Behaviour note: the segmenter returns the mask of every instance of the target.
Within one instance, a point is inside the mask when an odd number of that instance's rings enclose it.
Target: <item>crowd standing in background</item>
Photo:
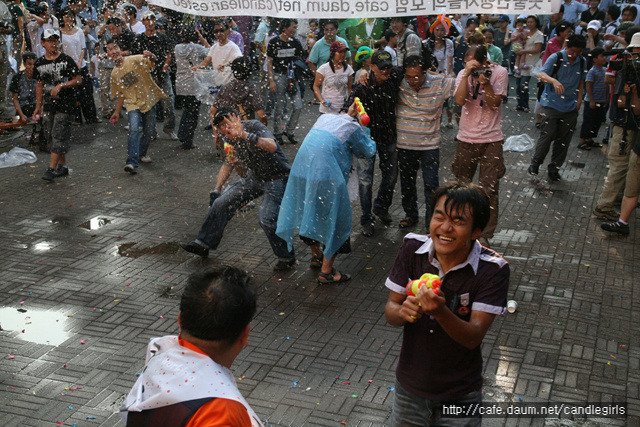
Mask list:
[[[417,176],[422,171],[426,235],[407,234],[386,284],[391,293],[384,312],[390,325],[405,327],[400,361],[423,355],[429,367],[413,362],[398,368],[392,425],[419,424],[438,416],[437,402],[481,403],[482,355],[478,347],[496,315],[504,314],[509,280],[509,264],[489,247],[499,224],[499,184],[507,170],[503,156],[502,114],[506,107],[536,121],[539,132],[528,173],[535,176],[551,150],[547,173],[550,183],[559,181],[580,113],[584,116],[578,148],[588,150],[608,144],[609,172],[594,212],[607,232],[629,235],[629,221],[640,196],[640,143],[637,139],[640,116],[640,31],[637,6],[591,0],[588,5],[568,0],[553,15],[465,15],[305,20],[265,17],[198,17],[148,5],[143,1],[58,0],[35,3],[17,1],[0,5],[0,78],[7,86],[0,93],[0,119],[35,128],[30,143],[50,154],[50,163],[42,178],[50,182],[70,175],[67,161],[73,126],[115,125],[126,115],[128,135],[124,171],[132,175],[140,173],[159,137],[179,142],[181,149],[190,150],[211,142],[223,160],[209,202],[210,208],[195,240],[181,245],[184,250],[204,258],[219,247],[225,228],[237,211],[250,208],[254,200],[264,195],[257,218],[277,259],[274,270],[295,269],[294,233],[310,247],[318,283],[344,283],[351,277],[333,267],[337,255],[351,252],[351,203],[359,197],[361,234],[374,237],[377,223],[394,224],[391,208],[398,177],[404,218],[397,218],[397,227],[410,229],[420,223]],[[218,335],[198,335],[197,323],[187,321],[188,311],[198,311],[208,288],[248,281],[239,271],[219,271],[192,280],[189,290],[198,293],[180,314],[184,336],[165,343],[178,350],[190,349],[189,358],[204,353],[228,368],[246,340],[256,303],[252,296],[236,331],[221,348]],[[450,169],[458,182],[442,186],[439,179],[441,134],[456,127],[456,152]],[[423,290],[409,296],[403,286],[427,271],[441,276],[442,291]],[[315,123],[291,163],[283,151],[284,144],[297,145],[300,114],[312,114]],[[212,140],[194,141],[203,106]],[[234,405],[245,423],[254,414],[247,405]],[[146,410],[129,398],[128,411]],[[535,103],[530,98],[533,78],[538,82]],[[374,183],[376,158],[381,172],[380,183]],[[202,417],[209,417],[214,405],[203,405]],[[238,402],[244,402],[233,385],[228,386]],[[509,104],[509,75],[515,97]],[[156,122],[162,122],[163,135],[156,132]],[[240,178],[226,186],[235,171]],[[478,169],[478,185],[471,184]],[[223,327],[210,318],[214,329]],[[613,209],[621,198],[621,211]]]

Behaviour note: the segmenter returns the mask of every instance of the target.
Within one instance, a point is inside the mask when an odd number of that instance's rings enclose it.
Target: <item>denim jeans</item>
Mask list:
[[[427,426],[468,427],[478,427],[482,425],[482,419],[480,414],[475,415],[475,417],[461,418],[450,416],[443,414],[443,405],[455,405],[460,406],[478,404],[482,404],[482,396],[481,391],[473,392],[455,401],[439,402],[426,399],[415,395],[406,390],[396,380],[395,389],[395,394],[392,411],[390,427],[423,427]]]
[[[184,96],[183,111],[177,135],[182,144],[182,148],[191,148],[193,144],[194,133],[197,127],[200,109],[200,103],[195,96]]]
[[[168,131],[173,131],[175,127],[175,98],[172,84],[169,72],[165,73],[161,88],[167,97],[168,98],[163,99],[162,102],[164,114],[163,130]]]
[[[286,75],[274,73],[274,78],[277,88],[275,103],[274,120],[274,136],[281,138],[283,131],[281,123],[283,115],[283,110],[288,100],[290,99],[292,103],[292,107],[289,119],[285,126],[284,132],[290,134],[294,132],[298,124],[299,118],[301,112],[302,106],[301,90],[296,81],[292,82],[297,86],[296,94],[292,95],[288,94],[287,91],[289,83],[289,79]]]
[[[130,164],[136,167],[139,165],[140,157],[145,157],[150,144],[155,132],[156,116],[156,105],[148,111],[142,114],[139,110],[133,110],[127,112],[129,124],[129,130],[127,144],[127,151],[128,149],[126,164]]]
[[[418,169],[422,169],[422,173],[424,188],[424,193],[426,209],[425,220],[427,224],[427,229],[432,214],[430,206],[432,195],[439,185],[439,177],[438,173],[439,165],[439,149],[427,150],[412,150],[398,149],[398,162],[401,185],[402,203],[403,208],[407,217],[418,218],[417,190],[416,185]]]
[[[529,109],[529,86],[530,76],[523,76],[516,79],[517,104],[518,107],[525,109]]]
[[[287,181],[287,177],[265,182],[256,181],[252,172],[246,177],[236,182],[232,185],[221,195],[216,199],[211,207],[207,217],[198,234],[196,242],[207,246],[215,251],[221,241],[225,227],[238,210],[249,202],[263,195],[264,197],[258,214],[260,225],[265,233],[274,253],[279,259],[288,260],[295,258],[294,250],[287,250],[287,243],[276,234],[278,216]]]
[[[398,160],[396,146],[395,142],[384,146],[380,145],[377,146],[377,153],[379,157],[379,166],[382,174],[381,181],[377,197],[373,203],[373,209],[387,211],[392,203],[393,195],[398,175]],[[374,219],[372,212],[372,192],[375,161],[376,155],[368,159],[360,159],[357,163],[357,168],[359,180],[359,196],[362,210],[361,225],[372,223]]]

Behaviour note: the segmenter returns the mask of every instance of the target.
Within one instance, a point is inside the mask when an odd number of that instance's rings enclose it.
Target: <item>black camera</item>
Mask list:
[[[624,84],[632,85],[634,84],[640,86],[640,55],[624,52],[618,55],[615,60],[610,60],[610,69],[616,71],[622,71],[624,78]]]
[[[473,78],[477,78],[481,75],[483,75],[487,78],[490,78],[492,75],[492,70],[488,68],[484,68],[482,69],[477,69],[472,71],[472,76]]]

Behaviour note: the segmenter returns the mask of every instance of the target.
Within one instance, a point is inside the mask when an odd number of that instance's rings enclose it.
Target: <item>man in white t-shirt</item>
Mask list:
[[[216,70],[225,74],[224,83],[230,81],[232,76],[230,65],[235,58],[242,56],[242,53],[237,45],[228,39],[230,31],[227,21],[220,19],[215,21],[214,26],[214,34],[217,40],[210,48],[208,54],[202,62],[192,68],[194,70],[206,68],[209,64]]]

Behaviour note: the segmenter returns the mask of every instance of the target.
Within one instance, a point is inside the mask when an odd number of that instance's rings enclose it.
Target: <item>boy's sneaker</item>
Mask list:
[[[56,172],[55,169],[51,168],[47,168],[47,169],[43,175],[41,179],[52,182],[56,176]]]
[[[628,224],[623,224],[618,221],[614,221],[616,222],[609,223],[605,223],[601,224],[601,227],[604,231],[611,232],[623,235],[629,235],[630,231],[630,229]]]
[[[530,165],[528,169],[528,173],[531,175],[538,175],[539,171],[539,166],[535,165]]]
[[[128,173],[132,174],[132,175],[137,173],[136,167],[130,164],[128,164],[124,167],[124,171],[128,172]]]
[[[54,174],[56,178],[61,177],[63,177],[69,175],[69,168],[65,165],[66,166],[60,165],[59,164]]]
[[[596,207],[593,212],[597,217],[604,220],[613,221],[617,221],[619,217],[619,213],[612,209],[601,209],[597,207]]]
[[[143,156],[140,158],[140,162],[145,163],[152,163],[152,160],[150,156]]]

